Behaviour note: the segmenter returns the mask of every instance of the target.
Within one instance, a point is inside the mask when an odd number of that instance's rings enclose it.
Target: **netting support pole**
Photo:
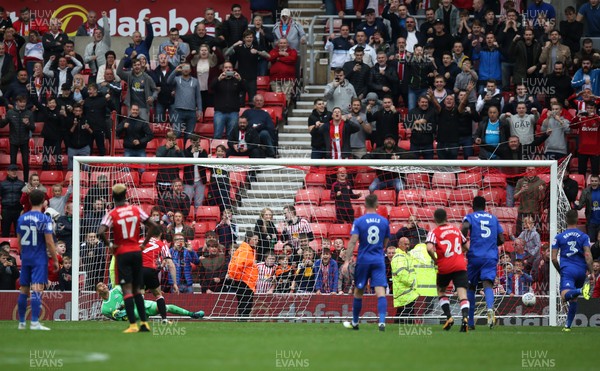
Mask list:
[[[80,161],[75,157],[73,160],[73,203],[72,208],[74,216],[72,220],[72,280],[71,303],[71,321],[79,321],[79,306],[80,282],[80,266],[81,262],[80,255],[80,226],[81,212],[80,205],[82,204],[81,195],[81,182]]]
[[[558,187],[562,186],[562,181],[558,177],[558,164],[555,160],[550,167],[550,184],[549,227],[549,241],[551,245],[557,233],[558,221]],[[558,326],[558,302],[557,278],[558,273],[552,264],[550,264],[549,291],[549,326]]]

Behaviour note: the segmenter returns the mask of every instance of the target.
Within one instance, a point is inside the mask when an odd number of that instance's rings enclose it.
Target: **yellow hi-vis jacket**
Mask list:
[[[438,296],[436,281],[437,281],[437,271],[433,260],[429,255],[427,251],[427,244],[421,243],[415,246],[409,253],[415,261],[414,264],[414,268],[416,273],[417,285],[417,291],[420,296]]]
[[[419,295],[416,289],[416,276],[414,268],[414,259],[408,254],[400,249],[396,249],[396,253],[391,261],[392,280],[394,300],[394,307],[402,307],[416,300],[419,296]]]

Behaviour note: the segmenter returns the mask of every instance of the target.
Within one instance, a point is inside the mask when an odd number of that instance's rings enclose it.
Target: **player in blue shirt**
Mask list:
[[[498,247],[504,243],[503,230],[497,218],[493,215],[485,211],[486,205],[485,197],[477,196],[473,200],[472,208],[474,212],[467,215],[463,220],[462,226],[461,230],[464,236],[469,236],[470,240],[470,248],[467,254],[467,271],[469,282],[469,287],[467,294],[470,303],[469,316],[469,329],[475,329],[474,317],[475,307],[475,293],[479,282],[483,282],[484,293],[487,309],[487,324],[491,329],[495,324],[494,299],[494,294],[493,287],[496,276],[498,260]]]
[[[30,211],[20,216],[17,223],[17,235],[22,264],[20,279],[20,293],[18,299],[19,330],[27,329],[25,319],[28,298],[31,292],[31,330],[51,330],[38,322],[42,304],[41,298],[45,285],[48,281],[48,251],[53,261],[53,268],[58,272],[59,266],[53,238],[53,223],[51,217],[41,212],[45,196],[45,192],[34,190],[30,192],[29,197],[32,207]]]
[[[370,195],[365,198],[366,213],[354,221],[351,233],[351,237],[344,258],[344,263],[341,268],[343,272],[347,272],[357,241],[359,242],[358,255],[355,270],[355,286],[353,304],[353,320],[343,322],[344,327],[358,330],[359,317],[362,307],[362,300],[364,289],[369,279],[371,286],[375,288],[375,292],[378,298],[377,305],[379,317],[379,331],[385,331],[385,320],[387,309],[387,301],[385,295],[387,283],[384,255],[390,236],[390,232],[388,220],[376,212],[378,205],[377,195]]]
[[[586,282],[586,269],[591,273],[591,281],[595,283],[595,278],[592,266],[592,257],[590,249],[590,240],[588,235],[577,229],[578,214],[576,210],[571,210],[566,213],[567,229],[555,237],[552,246],[552,263],[561,276],[560,284],[561,298],[569,303],[566,325],[563,331],[569,331],[577,310],[577,297],[581,295],[587,300],[590,296],[590,287],[589,282]],[[558,259],[560,253],[560,265]]]

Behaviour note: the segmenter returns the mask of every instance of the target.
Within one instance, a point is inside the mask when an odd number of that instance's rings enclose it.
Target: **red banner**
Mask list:
[[[255,295],[254,307],[251,316],[267,316],[279,318],[279,321],[324,322],[340,322],[340,317],[349,319],[352,315],[352,297],[348,295],[274,295]],[[183,294],[179,295],[165,294],[166,303],[177,305],[192,311],[203,310],[210,316],[226,317],[235,316],[237,302],[234,294]],[[498,320],[501,325],[548,326],[548,317],[523,317],[528,315],[535,316],[547,315],[549,311],[547,298],[538,298],[534,307],[524,307],[520,297],[506,297],[497,306],[497,315],[505,317]],[[42,300],[43,304],[41,320],[70,320],[71,306],[71,294],[62,292],[44,292]],[[576,326],[600,326],[600,315],[597,310],[600,299],[579,300],[579,311],[574,322]],[[17,308],[18,291],[5,291],[0,294],[0,320],[14,320],[18,319]],[[92,302],[91,307],[80,312],[81,319],[99,319],[101,300],[94,292],[83,296],[83,300]],[[430,305],[430,301],[420,297],[415,306],[417,316],[441,315],[439,307]],[[362,317],[376,317],[377,309],[377,298],[373,296],[364,296]],[[396,313],[392,303],[392,298],[388,296],[388,313],[391,317]],[[318,319],[313,317],[332,317]]]
[[[208,0],[194,3],[184,0],[158,1],[152,2],[140,0],[131,0],[116,2],[111,2],[108,8],[103,8],[102,5],[92,0],[64,0],[42,1],[25,0],[19,2],[14,9],[8,4],[3,5],[14,21],[18,17],[20,8],[29,7],[33,17],[47,25],[50,19],[56,17],[62,21],[62,27],[70,36],[74,36],[79,26],[87,20],[88,11],[95,11],[100,20],[102,11],[106,11],[111,27],[111,36],[131,36],[133,32],[138,31],[145,35],[144,17],[149,17],[154,27],[155,36],[168,36],[168,30],[173,27],[177,27],[182,35],[194,30],[195,24],[203,19],[205,8],[210,7],[216,10],[216,18],[223,19],[231,12],[231,5],[237,3],[241,5],[243,14],[250,19],[249,1],[224,0],[226,1]]]

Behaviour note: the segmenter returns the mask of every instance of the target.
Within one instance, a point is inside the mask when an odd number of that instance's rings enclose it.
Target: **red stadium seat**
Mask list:
[[[272,106],[274,107],[264,107],[263,110],[267,112],[270,116],[274,124],[277,128],[279,121],[280,123],[283,119],[283,111],[282,107],[276,106]]]
[[[471,209],[468,207],[460,206],[456,206],[458,207],[454,207],[446,208],[447,216],[447,220],[452,223],[462,222],[463,218],[469,213]]]
[[[457,188],[472,188],[477,189],[481,188],[482,184],[482,175],[479,173],[459,173],[458,176]]]
[[[484,189],[485,188],[503,188],[505,189],[507,184],[506,179],[506,175],[502,174],[491,174],[485,176],[482,183]]]
[[[390,211],[392,207],[391,205],[379,205],[376,211],[378,214],[386,218],[389,218]]]
[[[345,224],[330,224],[329,227],[329,237],[330,239],[341,238],[349,238],[352,227],[352,224],[347,223]]]
[[[310,223],[311,227],[311,229],[315,238],[328,238],[330,224],[326,223]]]
[[[371,192],[367,189],[355,189],[354,192],[354,194],[359,194],[360,192],[361,196],[358,198],[352,198],[351,200],[351,204],[356,205],[360,205],[364,204],[365,199],[370,193]]]
[[[457,205],[471,205],[474,198],[476,194],[476,190],[472,189],[459,189],[452,191],[449,195],[449,202],[450,206]]]
[[[332,199],[330,190],[322,189],[324,188],[314,187],[310,187],[306,189],[321,190],[320,205],[336,204],[335,203],[335,199]],[[353,201],[355,200],[351,200],[351,202]]]
[[[485,190],[479,192],[479,195],[485,198],[488,205],[493,206],[506,206],[506,190],[501,189],[497,188]]]
[[[286,96],[284,93],[266,92],[264,95],[265,102],[265,106],[279,106],[283,108],[287,106],[286,100]]]
[[[41,135],[42,130],[44,125],[44,122],[35,122],[35,128],[33,134],[33,136],[37,136]]]
[[[581,174],[569,174],[569,178],[576,181],[578,183],[578,187],[580,190],[584,188],[585,188],[586,181],[585,180],[585,176]]]
[[[227,149],[227,139],[212,139],[210,145],[210,155],[215,156],[216,152],[216,148],[220,145],[224,145]]]
[[[140,186],[144,187],[148,187],[153,186],[156,184],[157,171],[145,171],[141,176],[140,182]]]
[[[403,224],[399,223],[390,223],[390,234],[393,236],[395,236],[400,229],[403,228]]]
[[[305,186],[308,187],[319,187],[326,188],[326,175],[323,173],[315,172],[311,172],[306,175],[305,180]]]
[[[389,218],[390,222],[406,222],[409,218],[414,212],[414,208],[409,206],[399,206],[395,207],[392,207],[390,211]]]
[[[421,190],[415,189],[410,189],[406,190],[398,191],[397,204],[399,206],[421,206],[422,202],[423,195]]]
[[[40,179],[40,183],[44,185],[48,188],[50,188],[54,185],[59,183],[63,183],[63,175],[62,171],[43,171],[39,173]]]
[[[203,221],[210,221],[219,222],[221,218],[221,213],[219,207],[215,206],[201,206],[196,208],[195,213],[195,218],[196,222]]]
[[[514,223],[500,223],[502,228],[504,232],[504,234],[507,238],[515,234],[516,228],[516,224]]]
[[[550,181],[550,174],[537,174],[538,177],[546,183],[548,184]]]
[[[439,207],[433,206],[425,206],[427,207],[416,208],[415,207],[414,212],[415,217],[416,215],[417,221],[423,222],[429,222],[427,221],[433,220],[433,215],[434,211]]]
[[[269,91],[270,89],[270,80],[269,76],[258,76],[256,81],[257,89],[258,90]]]
[[[164,138],[167,132],[171,130],[171,124],[169,123],[162,123],[158,122],[156,123],[149,123],[151,129],[153,133],[155,138]]]
[[[507,222],[516,223],[518,212],[516,207],[490,207],[488,210],[489,212],[497,217],[500,222]]]
[[[320,205],[321,201],[321,195],[323,191],[321,188],[310,188],[306,189],[299,189],[295,196],[295,204],[311,204],[316,206]]]
[[[194,234],[195,238],[204,238],[206,232],[210,231],[214,231],[216,227],[216,222],[214,221],[208,221],[204,222],[198,222],[194,223]]]
[[[202,137],[211,138],[214,136],[214,125],[211,121],[210,123],[197,123],[195,129],[195,133]],[[211,148],[209,144],[206,149],[208,154],[208,149]]]
[[[354,211],[354,215],[355,219],[360,217],[365,214],[365,209],[364,205],[354,205],[353,207]]]
[[[5,137],[0,137],[0,153],[5,154],[9,154],[10,152],[10,145],[8,136],[3,136]]]
[[[228,173],[230,181],[231,186],[236,187],[238,188],[243,186],[247,181],[248,179],[247,172],[245,171],[232,171]]]
[[[295,207],[296,211],[296,215],[299,217],[304,218],[310,221],[312,218],[312,213],[313,209],[312,205],[306,204],[308,205],[296,205]],[[318,220],[320,221],[314,221],[317,222],[326,222],[324,221]]]
[[[158,199],[157,190],[153,187],[148,187],[146,188],[128,188],[127,192],[128,194],[128,199],[134,200],[138,203],[156,203]]]
[[[396,204],[396,194],[395,190],[377,190],[373,193],[378,196],[376,197],[378,198],[379,204],[384,205],[392,205],[392,206]]]
[[[130,186],[133,185],[137,187],[140,185],[140,175],[138,171],[134,170],[130,171],[125,171],[113,173],[113,181],[116,183],[122,183],[126,184]]]
[[[371,171],[372,172],[360,172],[355,175],[354,180],[354,186],[359,189],[362,188],[368,188],[373,181],[376,177],[376,173]]]
[[[123,156],[124,154],[124,141],[125,140],[121,139],[116,138],[114,143],[115,151],[115,155],[118,156]]]
[[[456,175],[453,173],[434,173],[432,180],[432,188],[437,189],[441,188],[448,189],[452,189],[456,187]]]
[[[406,177],[406,188],[417,188],[430,189],[429,174],[425,173],[409,173]],[[424,200],[425,202],[428,200]]]
[[[427,190],[424,194],[423,199],[423,203],[427,205],[444,206],[448,206],[448,196],[445,190]]]
[[[400,140],[399,145],[398,143],[399,148],[403,149],[407,151],[410,151],[410,141],[408,140]]]
[[[318,223],[336,223],[336,214],[334,205],[325,205],[319,207],[313,208],[313,216],[312,221]]]
[[[43,146],[44,138],[40,137],[32,137],[34,138],[30,138],[29,143],[30,154],[41,154],[43,149]]]
[[[19,249],[18,238],[14,237],[0,237],[0,242],[8,242],[10,245],[10,250],[14,250],[20,253]]]
[[[147,203],[142,203],[141,205],[140,203],[140,208],[148,215],[150,216],[152,208],[156,206],[155,204]]]
[[[207,107],[204,112],[203,115],[203,122],[206,123],[212,123],[214,119],[214,111],[215,113],[214,107]]]
[[[152,155],[150,157],[154,156],[159,146],[159,139],[155,139],[157,138],[153,139],[147,143],[146,152],[148,155]]]

